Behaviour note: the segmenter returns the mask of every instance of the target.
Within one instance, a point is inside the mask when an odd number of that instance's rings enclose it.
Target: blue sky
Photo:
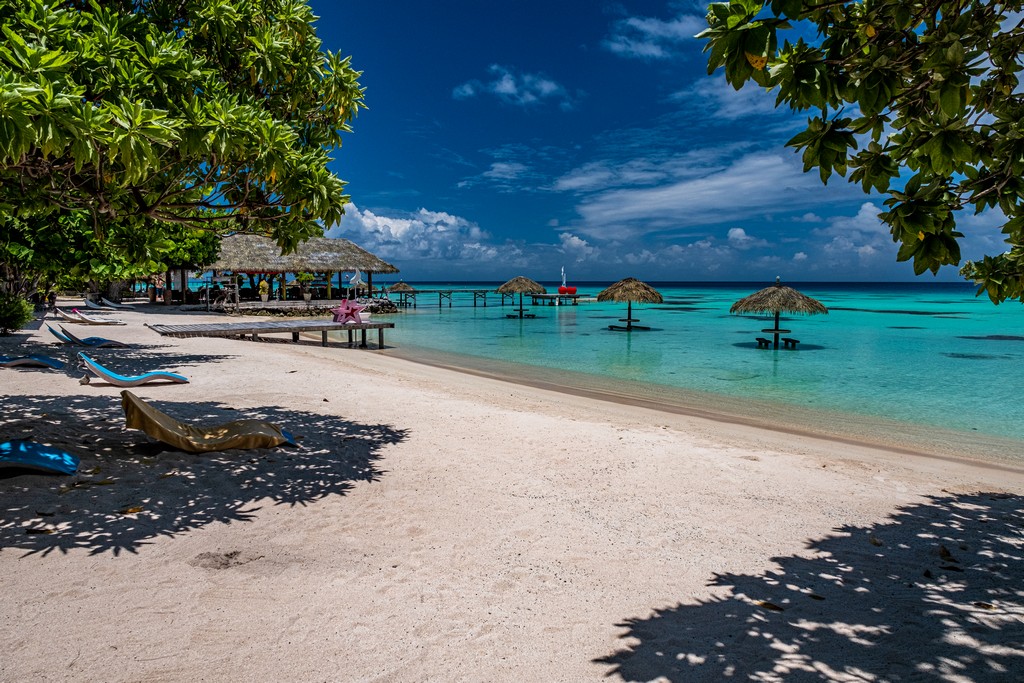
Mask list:
[[[876,216],[884,200],[836,177],[824,188],[815,173],[803,174],[799,155],[783,144],[803,126],[807,116],[774,109],[774,96],[749,85],[736,93],[718,73],[708,77],[701,42],[691,37],[703,29],[706,6],[695,2],[571,0],[505,3],[458,0],[388,2],[311,0],[325,48],[351,56],[366,91],[367,109],[360,112],[333,165],[352,198],[343,221],[326,232],[352,240],[398,266],[404,280],[502,280],[519,274],[556,281],[563,265],[570,280],[613,280],[629,276],[651,281],[768,280],[913,280],[911,265],[895,262],[896,246]],[[1004,251],[995,216],[962,217],[964,258]],[[956,268],[948,268],[938,279],[957,280]]]

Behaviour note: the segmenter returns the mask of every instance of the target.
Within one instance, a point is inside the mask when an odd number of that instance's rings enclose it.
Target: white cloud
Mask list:
[[[343,237],[389,261],[427,259],[469,260],[489,262],[509,260],[521,256],[521,251],[516,245],[495,243],[489,233],[467,219],[444,212],[432,211],[423,208],[409,215],[399,216],[380,215],[368,210],[360,210],[355,204],[349,204],[340,222],[324,232],[326,237]]]
[[[795,223],[821,223],[825,220],[822,217],[812,212],[807,212],[801,216],[789,219]]]
[[[1007,220],[1004,214],[998,210],[988,210],[981,214],[965,214],[957,217],[957,229],[965,235],[960,239],[962,260],[979,260],[985,255],[993,256],[1004,252],[1010,247],[1005,241],[1006,235],[1001,232],[1001,227]]]
[[[573,99],[565,87],[553,80],[541,74],[517,73],[511,68],[495,64],[488,69],[492,79],[486,82],[474,79],[455,87],[452,92],[453,98],[461,100],[475,97],[482,94],[491,94],[507,104],[523,107],[537,106],[546,101],[555,102],[562,110],[570,110],[574,107]]]
[[[488,171],[485,171],[482,176],[492,180],[511,181],[519,178],[528,171],[528,167],[523,164],[515,162],[494,162]]]
[[[571,233],[564,232],[559,235],[561,251],[575,260],[576,264],[591,259],[598,254],[598,249],[591,245],[585,240]]]
[[[575,230],[589,237],[604,239],[625,239],[686,226],[719,224],[753,218],[763,218],[766,213],[787,213],[801,207],[820,203],[827,195],[844,192],[843,187],[823,188],[815,175],[803,174],[797,158],[777,153],[752,153],[741,157],[723,167],[700,169],[700,174],[661,184],[655,187],[612,189],[587,198],[576,207],[582,219]]]
[[[872,202],[864,202],[855,216],[849,217],[836,217],[832,219],[828,227],[814,230],[816,234],[835,236],[851,236],[856,240],[869,239],[873,236],[884,236],[888,239],[890,234],[889,227],[881,221],[878,215],[882,210]]]
[[[666,59],[675,55],[679,44],[692,40],[695,35],[707,27],[705,20],[700,17],[685,14],[669,20],[645,17],[630,17],[616,21],[613,25],[611,35],[602,42],[603,46],[613,53],[626,57],[644,59]]]
[[[768,242],[763,239],[758,239],[748,235],[743,228],[736,227],[728,230],[727,237],[729,243],[734,247],[741,250],[746,250],[754,248],[762,248],[768,246]]]
[[[802,251],[796,253],[792,258],[793,261],[798,263],[806,261],[808,259],[808,255]]]
[[[761,119],[777,114],[789,116],[789,108],[784,106],[780,110],[775,107],[776,94],[749,82],[740,90],[735,89],[725,81],[724,75],[717,75],[713,77],[701,77],[689,86],[670,95],[669,100],[684,105],[685,109],[701,110],[701,118],[730,121],[753,117]]]

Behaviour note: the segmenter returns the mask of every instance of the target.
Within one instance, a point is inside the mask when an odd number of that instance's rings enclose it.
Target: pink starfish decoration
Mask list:
[[[347,322],[362,323],[359,313],[366,308],[366,307],[355,302],[344,299],[339,307],[332,310],[334,322],[346,323]]]

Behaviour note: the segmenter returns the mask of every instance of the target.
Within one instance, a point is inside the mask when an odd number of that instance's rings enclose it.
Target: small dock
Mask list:
[[[360,348],[367,348],[367,330],[378,330],[378,348],[384,348],[384,329],[396,327],[394,323],[371,322],[363,323],[336,323],[332,321],[300,320],[290,321],[263,321],[176,325],[156,324],[147,326],[163,336],[182,337],[232,337],[241,338],[250,337],[254,340],[258,340],[262,334],[289,333],[293,342],[298,342],[300,334],[304,332],[321,332],[322,346],[328,346],[328,332],[347,330],[349,346],[354,343],[354,334],[357,330],[361,333]]]
[[[590,296],[583,294],[568,294],[554,293],[552,294],[530,294],[526,295],[532,298],[532,305],[552,305],[556,306],[561,305],[569,305],[576,306],[580,300],[590,300]]]
[[[429,295],[436,294],[439,309],[443,307],[443,303],[447,300],[448,308],[452,308],[452,294],[473,294],[473,307],[480,305],[487,307],[487,294],[501,296],[501,305],[504,306],[507,301],[514,304],[514,294],[501,294],[492,289],[417,289],[413,292],[394,292],[400,296],[397,305],[416,308],[418,295]]]

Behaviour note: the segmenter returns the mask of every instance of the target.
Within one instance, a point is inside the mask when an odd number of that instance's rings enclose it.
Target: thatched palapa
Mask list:
[[[822,303],[787,286],[782,285],[778,276],[774,284],[739,300],[731,306],[730,313],[774,314],[774,329],[762,331],[773,333],[774,339],[774,348],[778,348],[780,333],[780,313],[784,312],[789,313],[810,315],[815,314],[827,314],[828,310]]]
[[[341,238],[314,238],[299,244],[296,251],[283,256],[279,247],[271,238],[248,234],[235,234],[222,238],[220,256],[216,262],[207,266],[211,269],[238,272],[271,273],[298,272],[339,272],[356,270],[371,273],[398,273],[399,269],[349,241]]]
[[[386,288],[388,292],[397,293],[414,293],[417,291],[412,286],[407,283],[400,281]]]
[[[646,303],[663,303],[663,297],[658,291],[646,283],[630,277],[617,282],[600,292],[597,296],[597,301],[627,302],[627,318],[619,321],[626,322],[626,326],[612,325],[608,328],[612,330],[631,331],[635,329],[651,329],[644,326],[634,325],[638,320],[632,318],[631,306],[633,302]]]
[[[506,316],[519,318],[530,317],[536,317],[532,314],[526,314],[523,305],[523,294],[547,294],[546,289],[536,281],[522,276],[518,276],[497,287],[496,292],[502,294],[519,294],[519,306],[517,314]]]
[[[546,289],[536,281],[522,276],[517,276],[498,287],[496,292],[502,294],[509,294],[513,293],[526,294],[546,294]]]

